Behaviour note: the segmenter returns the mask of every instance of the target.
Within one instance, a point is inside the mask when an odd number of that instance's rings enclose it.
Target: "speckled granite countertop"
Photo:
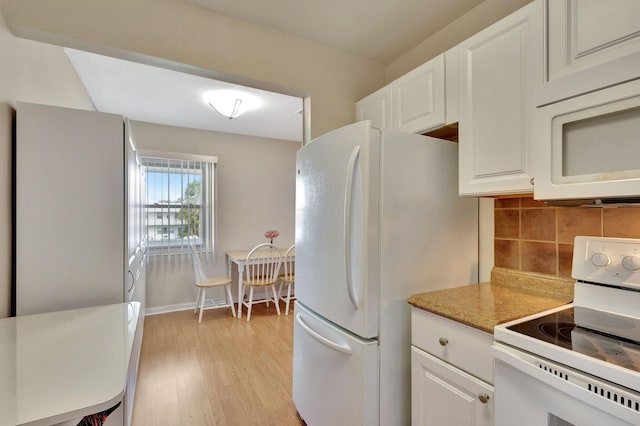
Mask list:
[[[487,332],[492,333],[495,325],[557,307],[571,302],[573,298],[573,292],[574,280],[495,267],[492,271],[491,282],[470,285],[437,291],[415,294],[408,299],[408,303],[416,307],[442,316]]]

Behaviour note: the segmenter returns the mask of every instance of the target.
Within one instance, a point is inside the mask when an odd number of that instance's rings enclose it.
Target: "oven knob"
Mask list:
[[[622,266],[626,269],[630,271],[635,271],[639,269],[640,269],[640,258],[639,258],[635,256],[625,256],[622,260]]]
[[[594,253],[591,257],[590,259],[592,264],[597,267],[602,267],[606,266],[610,263],[610,259],[606,254],[602,253]]]

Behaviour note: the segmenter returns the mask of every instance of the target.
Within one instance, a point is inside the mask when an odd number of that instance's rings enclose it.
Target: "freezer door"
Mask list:
[[[378,299],[379,295],[378,250],[379,153],[380,141],[379,131],[371,128],[368,120],[332,131],[314,140],[299,150],[297,156],[296,199],[296,296],[304,304],[324,317],[364,339],[378,336]]]
[[[336,327],[296,302],[295,307],[293,385],[293,399],[299,414],[308,426],[325,425],[379,425],[379,399],[378,346],[376,340],[363,340]]]

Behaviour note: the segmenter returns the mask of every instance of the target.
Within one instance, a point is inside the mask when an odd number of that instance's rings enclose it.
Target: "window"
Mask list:
[[[203,252],[213,252],[214,248],[215,208],[215,173],[216,157],[195,156],[183,154],[159,153],[141,151],[141,160],[146,178],[146,198],[144,203],[145,235],[150,254],[178,254],[190,252],[189,244],[193,244]]]

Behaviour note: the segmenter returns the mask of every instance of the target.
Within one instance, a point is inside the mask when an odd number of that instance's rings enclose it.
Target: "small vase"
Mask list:
[[[273,244],[273,238],[270,238],[270,244]]]

